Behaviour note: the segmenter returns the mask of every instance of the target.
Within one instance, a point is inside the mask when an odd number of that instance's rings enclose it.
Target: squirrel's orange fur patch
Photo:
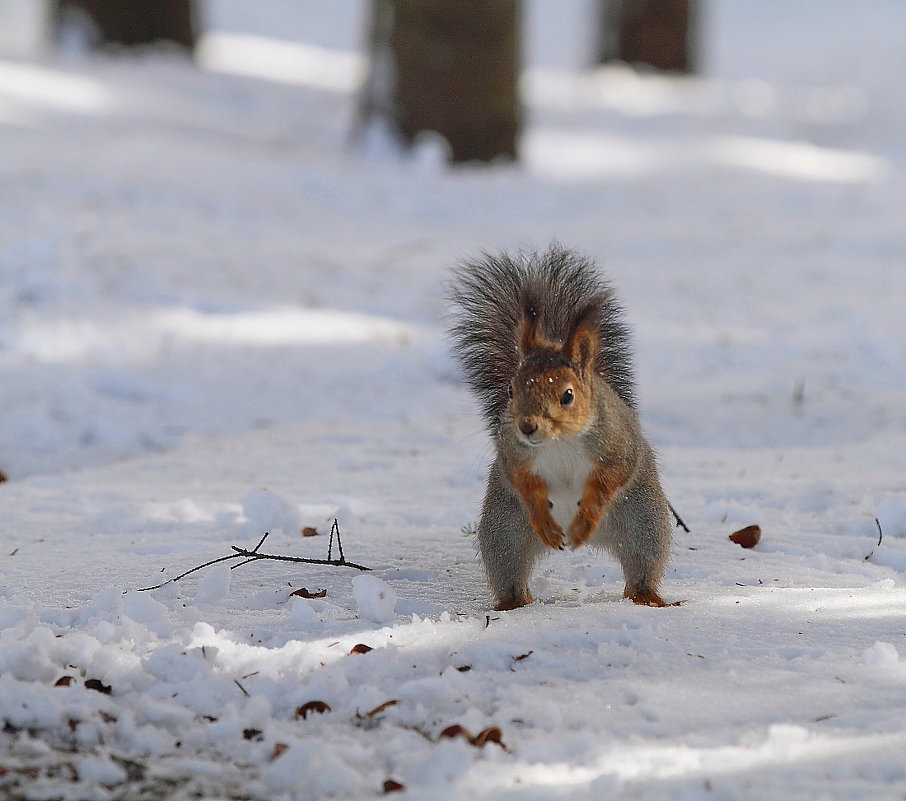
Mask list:
[[[562,529],[554,520],[549,510],[549,489],[545,481],[526,467],[520,466],[515,469],[510,477],[510,481],[522,501],[527,517],[532,528],[544,545],[553,549],[558,549],[562,547],[564,537]]]
[[[568,530],[569,545],[574,548],[584,545],[591,537],[601,522],[603,516],[614,495],[626,482],[628,478],[623,470],[616,468],[609,469],[598,465],[590,473],[585,483],[577,511]]]

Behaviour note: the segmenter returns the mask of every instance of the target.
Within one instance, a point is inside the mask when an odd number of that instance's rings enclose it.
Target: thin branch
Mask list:
[[[251,551],[237,546],[230,546],[235,553],[214,559],[197,566],[159,584],[153,586],[136,589],[139,592],[151,591],[178,581],[187,576],[206,567],[226,561],[236,559],[245,560],[231,566],[231,570],[258,560],[269,560],[352,568],[363,571],[368,571],[372,569],[345,559],[340,541],[340,533],[338,524],[335,519],[331,529],[331,538],[327,559],[300,557],[260,553],[259,550],[269,535],[269,531],[265,533]],[[332,545],[335,531],[340,555],[339,559],[332,559]]]
[[[878,518],[875,518],[875,522],[879,532],[879,536],[876,548],[877,547],[880,547],[883,537],[883,532]],[[870,559],[873,555],[875,549],[871,549],[873,550],[863,559],[866,561]]]
[[[269,536],[269,532],[265,532],[265,533],[250,553],[257,554],[258,550],[267,538]],[[230,567],[231,571],[235,569],[256,560],[254,559],[258,557],[252,557],[244,561]],[[224,557],[224,559],[229,558],[236,558],[232,555],[229,557]],[[238,550],[235,547],[234,550]]]
[[[228,560],[236,558],[235,554],[218,558],[197,566],[179,575],[154,586],[136,589],[136,591],[141,592],[158,589],[166,585],[177,581],[197,571],[209,566]]]
[[[345,562],[345,559],[343,551],[338,521],[335,517],[332,527],[332,532],[335,528],[336,532],[337,544],[341,561]]]
[[[683,528],[686,533],[690,533],[690,529],[680,516],[676,511],[674,507],[668,502],[668,506],[670,510],[676,521],[676,526]]]
[[[334,539],[335,535],[340,557],[340,561],[345,563],[345,559],[343,551],[338,520],[335,518],[331,526],[330,533],[330,537],[328,551],[328,560],[332,560],[332,554]]]
[[[236,552],[234,556],[223,558],[247,557],[245,564],[249,562],[265,559],[310,564],[317,564],[335,566],[344,566],[366,571],[371,569],[342,559],[320,559],[258,553],[240,548],[237,546],[229,546]]]

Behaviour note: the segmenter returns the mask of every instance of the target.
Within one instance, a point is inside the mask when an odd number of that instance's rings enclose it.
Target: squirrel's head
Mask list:
[[[507,418],[519,439],[528,445],[540,445],[551,439],[573,437],[585,430],[592,412],[594,387],[593,374],[598,344],[597,305],[593,302],[579,310],[564,340],[560,342],[548,340],[540,330],[536,306],[529,301],[523,303],[523,312],[517,335],[518,367],[508,389]]]

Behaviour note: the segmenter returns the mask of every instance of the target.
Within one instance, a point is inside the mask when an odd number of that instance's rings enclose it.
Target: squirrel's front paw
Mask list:
[[[570,525],[567,534],[568,543],[571,549],[575,549],[587,543],[594,532],[594,527],[585,517],[576,517]]]
[[[564,537],[563,531],[555,521],[551,520],[549,522],[545,522],[535,527],[535,532],[543,544],[552,549],[563,549]]]

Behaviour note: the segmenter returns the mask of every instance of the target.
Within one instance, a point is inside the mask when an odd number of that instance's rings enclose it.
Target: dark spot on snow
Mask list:
[[[294,716],[297,719],[301,718],[306,719],[309,714],[323,714],[331,711],[331,707],[325,702],[318,700],[312,700],[296,708]]]

